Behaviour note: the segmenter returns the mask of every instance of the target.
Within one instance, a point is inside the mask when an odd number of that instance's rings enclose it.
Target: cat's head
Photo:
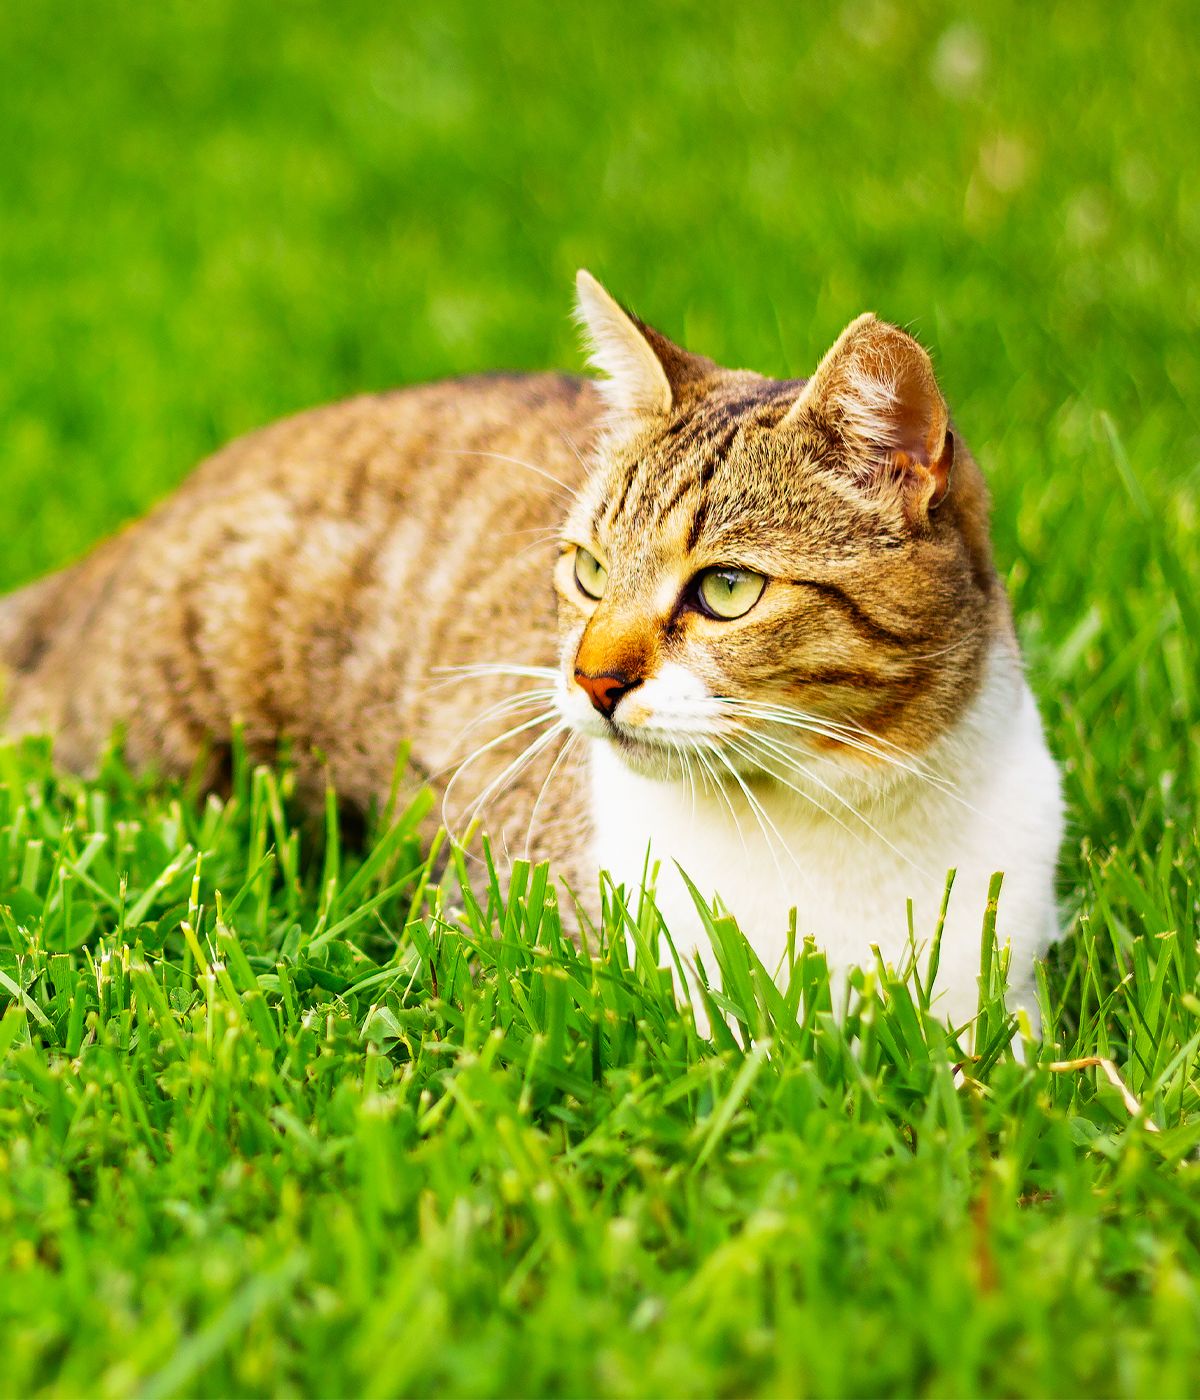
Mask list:
[[[991,641],[1007,616],[989,552],[986,491],[976,466],[955,443],[928,355],[910,335],[867,314],[850,323],[809,380],[776,381],[748,371],[729,371],[682,349],[623,310],[593,278],[578,274],[579,311],[602,382],[608,414],[591,475],[565,523],[556,574],[561,638],[560,707],[574,730],[611,742],[634,768],[663,778],[696,769],[793,779],[814,757],[856,773],[895,772],[897,754],[917,754],[951,726],[975,692]]]

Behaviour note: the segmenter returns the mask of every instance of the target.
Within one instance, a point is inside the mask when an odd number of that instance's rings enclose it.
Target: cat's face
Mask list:
[[[635,769],[662,778],[710,770],[713,777],[795,781],[813,759],[831,760],[857,774],[895,771],[897,754],[915,755],[946,730],[974,693],[998,615],[987,539],[986,498],[976,467],[963,453],[950,482],[954,450],[944,406],[924,351],[904,333],[866,317],[851,325],[807,384],[724,370],[682,351],[628,316],[592,281],[581,276],[581,307],[600,367],[608,372],[611,421],[591,477],[565,524],[556,575],[561,637],[560,709],[574,730],[610,742]]]

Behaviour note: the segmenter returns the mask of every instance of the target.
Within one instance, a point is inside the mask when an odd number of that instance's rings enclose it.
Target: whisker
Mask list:
[[[566,430],[560,427],[557,431],[560,438],[587,473],[591,473],[593,464],[589,462]]]
[[[939,658],[952,652],[964,645],[978,635],[982,629],[982,624],[978,624],[962,636],[941,649],[925,653],[906,653],[906,660],[930,660]]]
[[[451,753],[472,730],[491,720],[509,718],[524,709],[539,705],[546,706],[554,699],[553,692],[547,691],[540,692],[532,691],[515,696],[507,697],[468,719],[452,738],[449,745]],[[427,778],[432,780],[441,777],[461,762],[456,758],[439,768],[428,773]]]
[[[857,751],[862,752],[935,787],[963,807],[980,815],[972,805],[958,795],[950,781],[927,767],[918,767],[903,761],[850,733],[839,733],[837,723],[823,721],[799,711],[794,711],[760,702],[738,700],[731,697],[716,697],[724,713],[735,719],[753,719],[834,739]],[[699,705],[659,715],[659,719],[670,722],[708,717],[711,712],[708,706]],[[704,737],[712,737],[706,727]]]
[[[787,883],[775,852],[775,846],[771,839],[772,832],[779,844],[792,861],[801,877],[807,885],[807,879],[804,875],[794,854],[787,846],[774,823],[751,792],[749,788],[727,756],[720,748],[714,746],[710,751],[723,763],[733,777],[746,799],[765,839],[782,888],[786,889]]]
[[[469,719],[455,735],[452,741],[452,747],[462,741],[471,732],[487,722],[517,713],[521,710],[545,705],[554,699],[555,691],[543,688],[533,690],[509,697],[497,702],[479,714]]]
[[[482,449],[461,449],[439,448],[435,450],[448,455],[453,455],[488,458],[514,465],[525,469],[553,484],[560,492],[563,499],[569,503],[573,503],[577,495],[577,490],[543,468],[524,460],[510,455]]]
[[[546,538],[559,536],[562,530],[556,525],[550,526],[538,526],[499,532],[498,538],[506,538],[527,535],[535,535]]]
[[[723,704],[731,714],[760,719],[776,724],[833,739],[857,751],[865,753],[933,786],[968,810],[980,815],[977,809],[959,795],[953,782],[935,771],[918,756],[910,754],[860,726],[850,727],[839,722],[823,720],[800,711],[753,701],[723,700]],[[877,744],[887,744],[913,762],[906,762],[880,749]],[[854,730],[866,736],[871,742],[864,742]]]
[[[545,549],[551,542],[552,538],[556,538],[560,532],[556,529],[550,532],[548,536],[533,540],[525,545],[512,556],[509,562],[516,562],[537,549]]]
[[[439,667],[432,668],[433,673],[453,677],[505,676],[556,681],[558,674],[557,668],[513,663],[475,663],[467,665]]]
[[[560,720],[544,734],[537,737],[486,787],[466,814],[465,828],[469,829],[481,813],[487,803],[505,791],[516,779],[526,766],[567,727]]]
[[[789,723],[832,738],[840,738],[844,735],[860,736],[871,742],[869,752],[880,758],[888,757],[880,749],[889,749],[924,769],[929,767],[920,756],[855,722],[835,720],[814,715],[795,707],[769,702],[721,698],[719,703],[765,718],[773,718],[782,723]]]
[[[952,783],[927,766],[917,766],[882,750],[873,743],[860,738],[851,730],[834,728],[821,722],[807,722],[787,719],[779,716],[762,715],[761,717],[781,726],[794,728],[830,739],[883,762],[948,791],[952,789]]]
[[[817,777],[812,772],[789,757],[768,739],[763,736],[753,736],[756,742],[770,750],[774,749],[784,763],[790,763],[793,771],[826,792],[844,807],[856,818],[880,841],[896,855],[924,878],[933,880],[932,874],[917,863],[874,826],[866,816],[834,788]],[[811,802],[811,797],[775,774],[777,779]]]
[[[734,751],[800,796],[842,828],[865,848],[867,843],[861,832],[854,831],[837,813],[824,806],[809,794],[792,784],[764,764],[761,751],[756,753],[751,749],[740,745],[735,741],[727,739],[726,744]],[[748,743],[757,743],[761,748],[767,741],[759,736],[744,736]],[[794,771],[800,771],[797,765],[793,765]],[[806,772],[802,776],[808,776]]]
[[[544,779],[532,808],[527,829],[525,848],[525,859],[530,859],[531,844],[538,813],[544,796],[556,773],[579,736],[573,732],[568,732],[564,741],[559,750]]]
[[[557,711],[548,710],[507,730],[503,733],[477,748],[457,765],[443,793],[441,808],[443,825],[449,825],[446,814],[450,795],[458,780],[468,767],[484,755],[504,743],[538,725],[546,723],[555,718]]]
[[[743,849],[744,855],[749,863],[749,851],[735,810],[727,792],[717,773],[708,761],[705,750],[697,748],[694,752],[697,759],[705,773],[709,776],[718,795],[724,802],[727,808]],[[711,754],[717,752],[711,748],[706,751]]]
[[[849,747],[865,752],[927,784],[960,807],[985,821],[990,825],[996,826],[995,819],[963,797],[954,782],[931,769],[914,767],[900,760],[858,742],[852,737],[835,736]],[[780,720],[773,720],[780,725],[818,733],[822,731],[811,726]],[[785,744],[780,739],[781,746],[794,753],[796,746]]]

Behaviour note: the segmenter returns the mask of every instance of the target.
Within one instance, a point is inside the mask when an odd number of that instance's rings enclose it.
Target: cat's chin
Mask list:
[[[659,742],[640,738],[625,731],[611,731],[606,737],[606,741],[630,769],[642,776],[659,780],[666,780],[672,777],[678,778],[682,771],[681,760],[678,753]]]
[[[677,742],[670,743],[650,738],[644,738],[626,728],[608,731],[604,738],[628,768],[641,776],[664,782],[705,783],[706,765],[697,759],[689,744]],[[718,771],[730,768],[730,762],[727,756],[717,766]],[[703,744],[696,746],[696,753],[709,752],[709,745]],[[744,770],[745,765],[734,759],[733,764],[740,770]],[[706,767],[711,774],[712,763]]]

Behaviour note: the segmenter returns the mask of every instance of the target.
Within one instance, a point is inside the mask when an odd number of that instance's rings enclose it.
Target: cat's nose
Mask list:
[[[611,718],[613,711],[621,698],[642,683],[641,678],[630,679],[623,671],[590,675],[576,668],[574,675],[575,682],[584,690],[596,710],[607,718]]]

